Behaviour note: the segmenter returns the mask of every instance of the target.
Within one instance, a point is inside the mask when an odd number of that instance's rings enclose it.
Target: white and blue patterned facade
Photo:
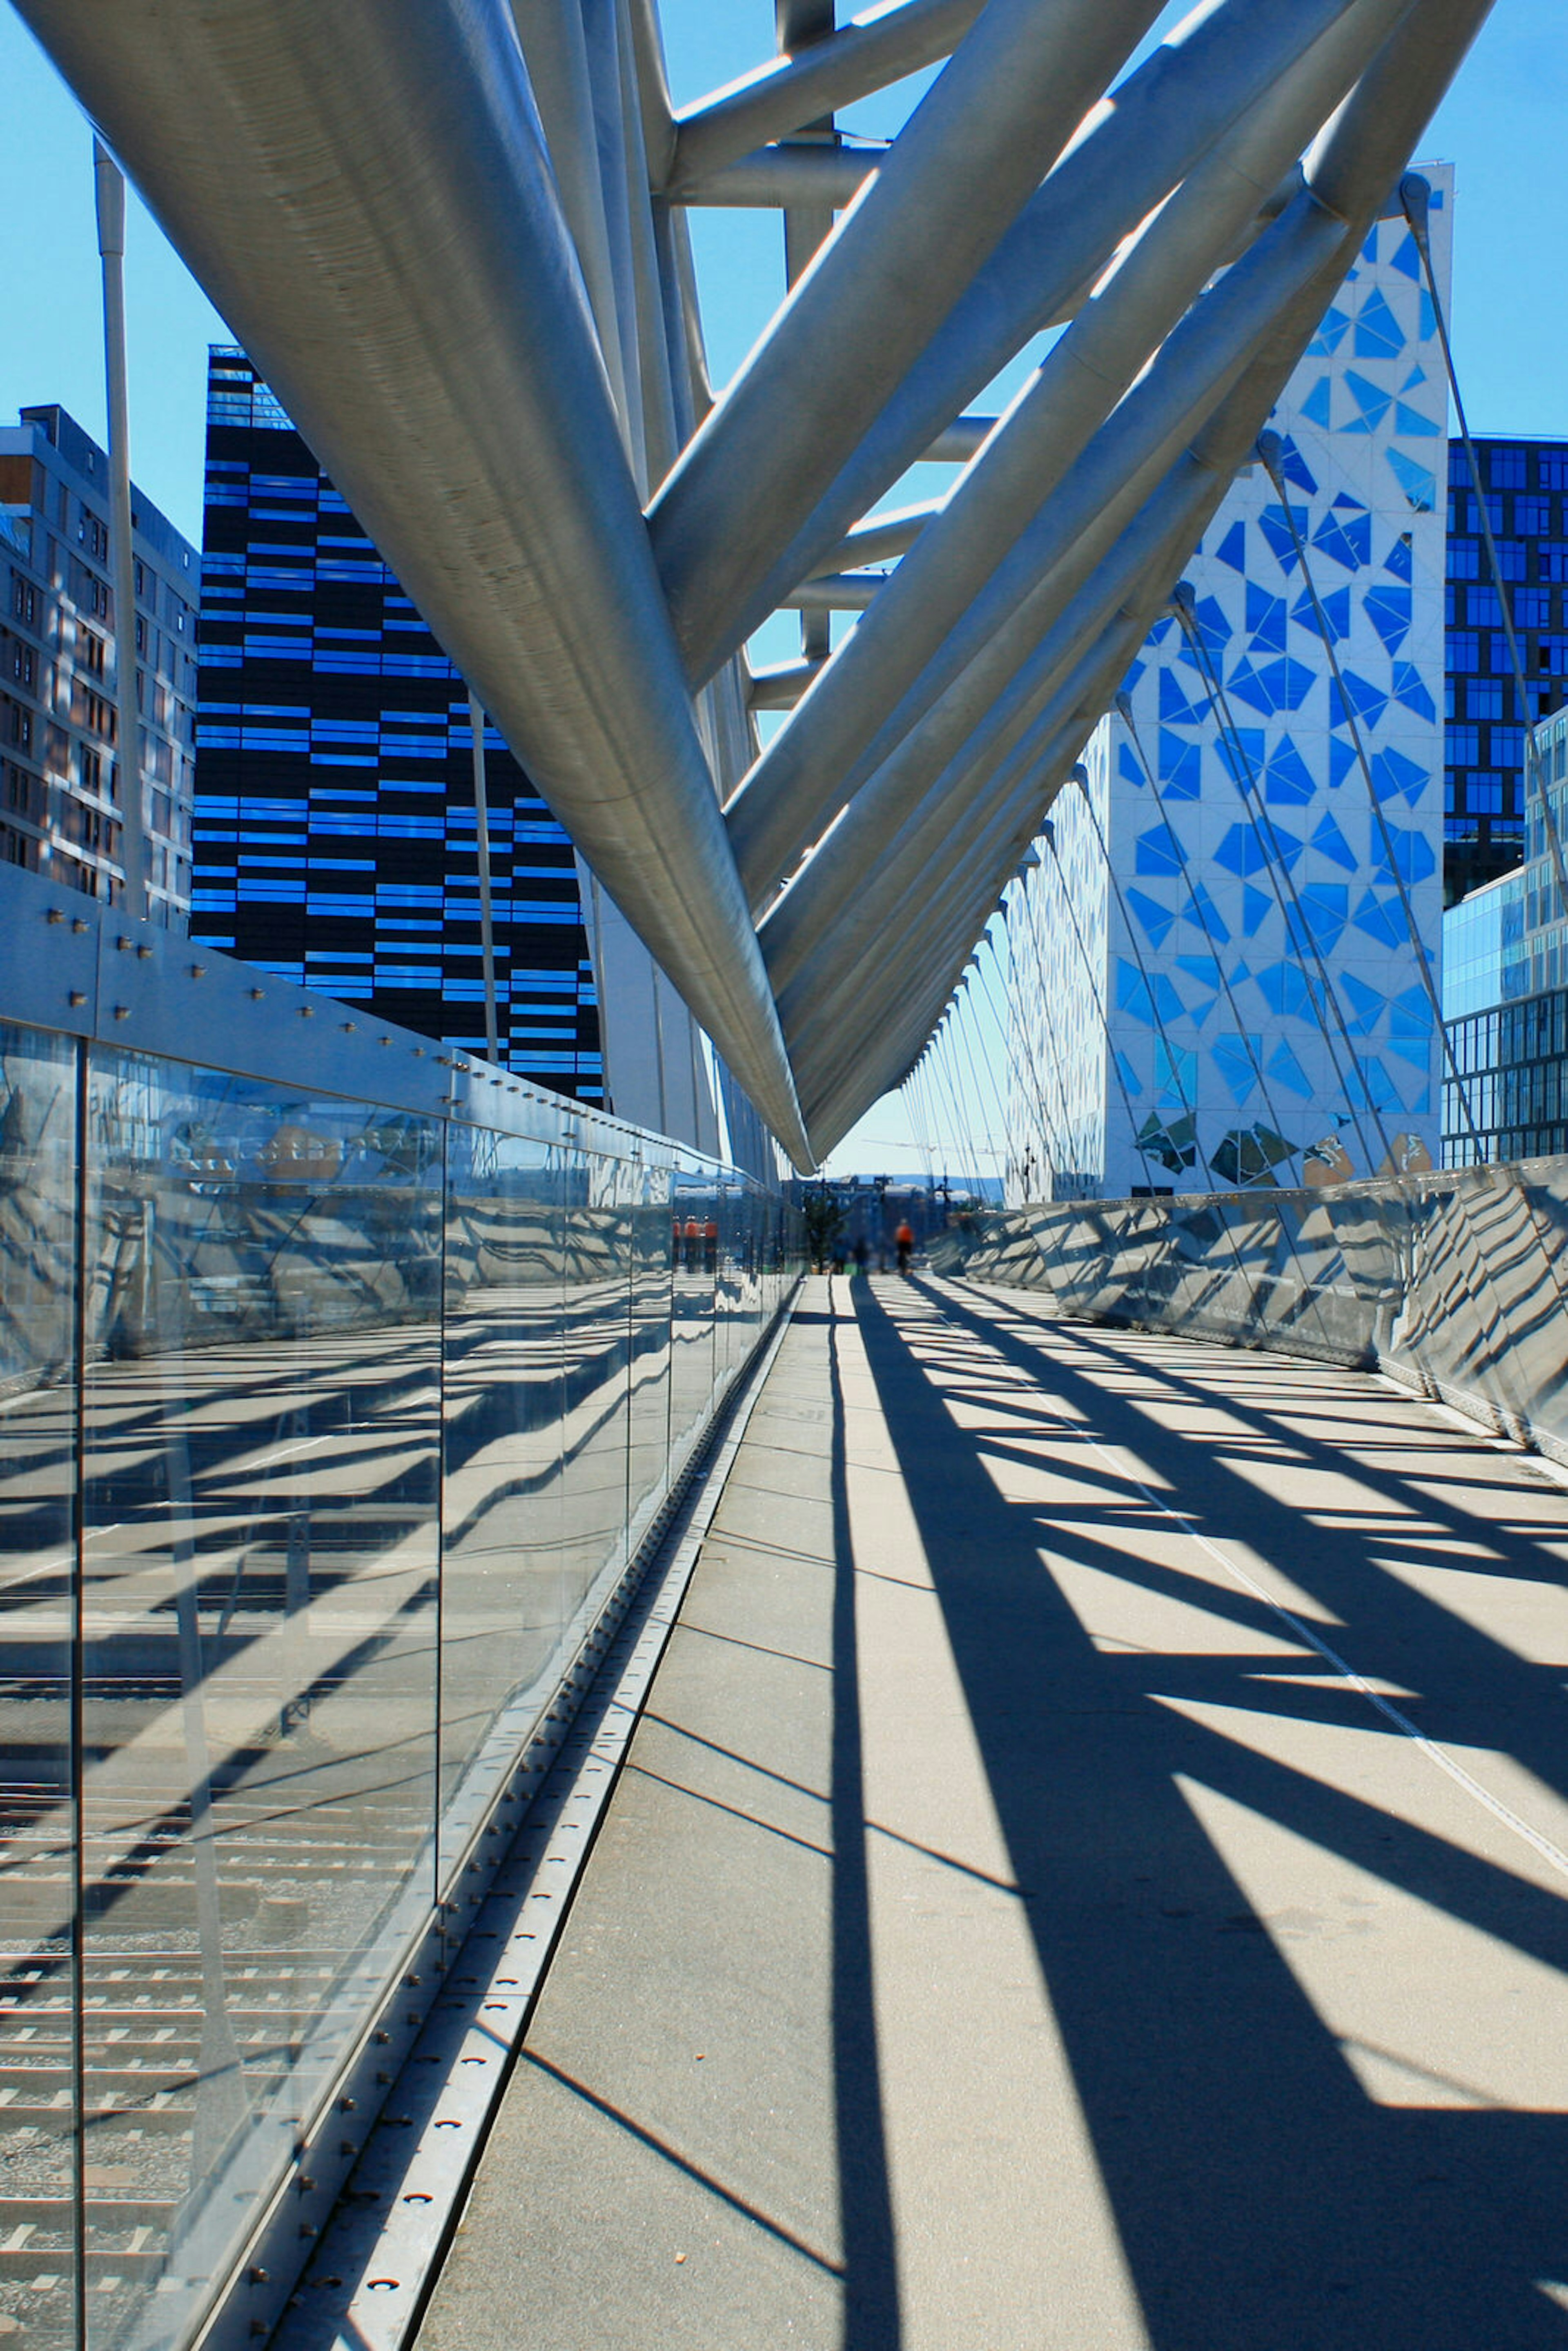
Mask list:
[[[1016,1088],[1009,1138],[1012,1197],[1325,1183],[1437,1160],[1438,1030],[1416,939],[1437,968],[1442,899],[1446,388],[1435,320],[1413,238],[1400,217],[1378,223],[1272,418],[1290,513],[1263,465],[1239,478],[1186,572],[1190,622],[1163,618],[1085,755],[1082,783],[1063,788],[1032,868],[1008,900]],[[1432,170],[1434,264],[1447,287],[1452,174]],[[1099,1164],[1083,1165],[1082,1096],[1098,1097]],[[1066,1056],[1060,1085],[1046,1065]],[[1058,1102],[1081,1105],[1065,1125]]]

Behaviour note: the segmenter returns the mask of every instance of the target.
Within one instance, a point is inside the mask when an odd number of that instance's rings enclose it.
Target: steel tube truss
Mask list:
[[[1211,0],[1130,70],[1157,0],[900,0],[839,25],[831,0],[792,0],[777,11],[780,53],[732,88],[673,111],[653,0],[15,0],[576,841],[797,1164],[806,1167],[919,1057],[1018,859],[1399,178],[1491,0]],[[710,389],[688,206],[771,206],[785,223],[789,290],[730,386]],[[841,139],[832,111],[948,59],[887,146]],[[997,374],[1044,329],[1059,336],[1005,415],[980,414]],[[800,659],[751,671],[744,643],[765,618],[800,612]],[[936,457],[962,468],[945,500],[880,507],[915,463]],[[755,714],[785,714],[763,750]]]

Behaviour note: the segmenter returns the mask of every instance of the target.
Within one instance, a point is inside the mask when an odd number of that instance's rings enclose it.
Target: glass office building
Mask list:
[[[1552,830],[1561,846],[1568,831],[1568,708],[1534,729],[1541,794],[1532,791],[1526,802],[1523,864],[1472,893],[1445,915],[1443,940],[1445,1024],[1450,1060],[1444,1084],[1444,1157],[1448,1165],[1518,1160],[1568,1152],[1568,911],[1559,882]]]
[[[214,348],[210,360],[192,934],[209,944],[402,1025],[479,1052],[486,1043],[473,747],[467,689],[276,399],[240,350]],[[522,1077],[588,1102],[603,1101],[603,1071],[595,978],[572,845],[494,730],[484,750],[493,893],[499,1058]]]
[[[120,904],[124,891],[116,692],[119,642],[110,543],[110,468],[107,455],[63,408],[40,404],[22,410],[18,424],[0,432],[0,860],[106,903]],[[183,928],[189,898],[196,688],[196,608],[200,566],[196,551],[134,486],[132,520],[136,668],[148,914],[159,925]]]
[[[1449,445],[1446,666],[1445,897],[1449,904],[1519,863],[1524,846],[1524,730],[1568,699],[1568,442],[1489,438],[1475,442],[1486,506],[1521,654],[1528,705],[1521,711],[1497,587],[1492,580],[1467,454],[1458,440]]]

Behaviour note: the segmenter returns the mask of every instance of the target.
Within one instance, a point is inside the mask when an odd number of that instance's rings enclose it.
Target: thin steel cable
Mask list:
[[[1144,746],[1129,695],[1124,693],[1117,697],[1117,708],[1126,725],[1161,818],[1176,846],[1181,872],[1191,903],[1211,952],[1223,992],[1275,1133],[1283,1133],[1260,1059],[1243,1022],[1205,905],[1193,881],[1186,854],[1168,820],[1159,778]],[[1332,1347],[1320,1286],[1309,1275],[1301,1255],[1298,1232],[1281,1209],[1281,1221],[1294,1262],[1302,1296],[1313,1305],[1326,1345]],[[1239,1276],[1246,1278],[1239,1238],[1227,1219],[1227,1228]]]
[[[1471,1108],[1469,1092],[1442,1016],[1441,1003],[1427,946],[1416,929],[1412,904],[1394,855],[1388,825],[1378,799],[1360,726],[1344,683],[1303,542],[1288,502],[1282,498],[1291,535],[1371,804],[1405,916],[1425,991],[1433,1010],[1438,1039],[1480,1165],[1496,1165],[1479,1160],[1479,1134]],[[1535,1229],[1541,1254],[1561,1305],[1568,1309],[1568,1299],[1557,1265],[1553,1237],[1544,1229],[1525,1187],[1515,1174],[1512,1183]],[[1277,489],[1281,487],[1278,436],[1265,434],[1258,444],[1259,455]],[[1501,1288],[1488,1264],[1487,1276],[1506,1321],[1510,1318]]]
[[[1239,729],[1226,690],[1210,658],[1196,617],[1178,589],[1173,609],[1193,648],[1213,712],[1230,744],[1244,807],[1264,851],[1266,866],[1288,935],[1299,960],[1315,963],[1322,993],[1322,1006],[1315,1006],[1319,1028],[1348,1108],[1354,1092],[1327,1026],[1325,1009],[1333,1013],[1389,1166],[1393,1161],[1392,1142],[1350,1037],[1348,1026],[1323,956],[1308,922],[1263,799],[1256,770]],[[1367,1148],[1359,1113],[1351,1107],[1362,1149]]]
[[[1398,864],[1392,832],[1375,785],[1357,714],[1348,692],[1302,536],[1287,497],[1280,468],[1281,447],[1277,435],[1267,434],[1260,437],[1257,453],[1281,498],[1292,541],[1370,805],[1416,958],[1420,982],[1434,1017],[1437,1035],[1474,1146],[1479,1151],[1479,1136],[1471,1108],[1468,1085],[1460,1072],[1443,1018],[1441,1000],[1426,941],[1419,933],[1409,892]]]
[[[1197,1103],[1188,1096],[1176,1050],[1167,1031],[1152,979],[1111,856],[1107,839],[1090,795],[1085,770],[1081,762],[1071,769],[1097,841],[1126,936],[1144,985],[1159,1040],[1165,1050],[1167,1066],[1184,1112],[1192,1123],[1194,1150],[1201,1162],[1211,1191],[1216,1188],[1213,1169],[1198,1138]],[[1160,1108],[1157,1086],[1154,1090],[1154,1115],[1158,1118]]]
[[[1049,830],[1045,835],[1052,854],[1072,933],[1105,1037],[1107,1055],[1124,1106],[1133,1146],[1142,1160],[1150,1192],[1157,1189],[1151,1177],[1150,1155],[1139,1140],[1130,1098],[1110,1026],[1104,991],[1094,972],[1058,852],[1053,831]]]
[[[1067,1157],[1066,1142],[1069,1121],[1053,1025],[1050,1019],[1048,999],[1041,996],[1042,1026],[1049,1030],[1047,1060],[1055,1081],[1063,1119],[1061,1129],[1056,1129],[1035,1064],[1015,1044],[1011,1019],[1005,1020],[982,967],[977,975],[992,1019],[1004,1041],[1009,1072],[1024,1123],[1030,1116],[1030,1096],[1031,1090],[1040,1134],[1055,1168],[1064,1165]],[[1022,1171],[1032,1153],[1026,1152],[1017,1162],[1026,1195],[1028,1188]],[[1000,978],[999,960],[988,933],[987,940]],[[1002,981],[1004,1003],[1013,1000],[1006,981]],[[1027,1138],[1029,1130],[1026,1123],[1020,1142]]]
[[[1148,758],[1129,697],[1124,694],[1118,697],[1117,706],[1134,743],[1134,751],[1150,787],[1159,816],[1176,849],[1180,870],[1194,913],[1213,957],[1224,996],[1274,1130],[1284,1132],[1260,1057],[1257,1052],[1224,965],[1220,943],[1215,937],[1205,899],[1192,875],[1190,862],[1176,832],[1170,823],[1166,799],[1155,767]]]

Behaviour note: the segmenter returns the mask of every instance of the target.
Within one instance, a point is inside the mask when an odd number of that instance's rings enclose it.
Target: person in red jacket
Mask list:
[[[901,1221],[895,1231],[894,1239],[898,1272],[906,1279],[909,1275],[910,1262],[915,1245],[915,1235],[909,1222],[905,1219]]]

